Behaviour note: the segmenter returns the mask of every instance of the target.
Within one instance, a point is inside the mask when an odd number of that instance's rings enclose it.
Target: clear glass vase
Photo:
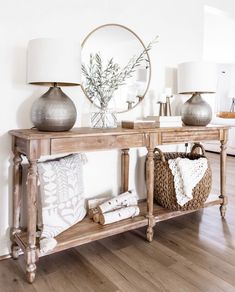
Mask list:
[[[98,108],[94,111],[91,112],[91,127],[94,128],[116,128],[117,126],[117,115],[115,110],[114,109],[110,109],[106,107],[104,108],[98,109]]]

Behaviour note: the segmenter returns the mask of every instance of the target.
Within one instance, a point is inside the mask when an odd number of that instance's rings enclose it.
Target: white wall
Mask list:
[[[128,26],[140,36],[146,44],[156,35],[160,35],[160,40],[150,53],[152,64],[152,80],[149,93],[142,104],[132,111],[120,116],[120,118],[137,118],[154,112],[153,101],[165,87],[172,87],[175,83],[172,77],[174,72],[173,68],[180,62],[202,58],[203,34],[203,4],[222,6],[229,11],[235,8],[233,0],[216,1],[202,0],[148,0],[144,1],[136,0],[49,0],[23,0],[19,1],[15,0],[7,1],[1,0],[0,19],[0,81],[1,85],[0,132],[0,255],[7,254],[9,244],[8,233],[11,222],[11,162],[12,156],[10,152],[11,142],[7,131],[14,128],[28,128],[32,126],[30,120],[30,108],[34,100],[44,92],[47,88],[26,85],[26,48],[29,39],[40,37],[72,37],[81,41],[93,28],[106,23],[118,23]],[[90,153],[88,156],[89,162],[85,170],[85,184],[87,196],[91,196],[104,192],[111,191],[117,194],[121,177],[116,174],[120,171],[119,154],[115,151],[106,152]],[[143,159],[138,161],[135,157],[144,155],[144,150],[132,149],[131,174],[130,187],[137,187],[140,196],[144,195],[143,174]],[[64,90],[73,100],[77,106],[78,116],[76,126],[85,125],[87,114],[90,108],[90,104],[84,96],[80,88],[65,88]]]

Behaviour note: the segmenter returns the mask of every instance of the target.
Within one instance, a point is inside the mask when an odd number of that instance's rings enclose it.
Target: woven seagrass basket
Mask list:
[[[204,148],[201,144],[195,143],[190,153],[176,152],[169,152],[163,153],[159,148],[155,148],[154,153],[154,196],[157,203],[163,207],[172,210],[193,210],[201,208],[208,197],[211,189],[212,182],[212,178],[211,169],[208,160],[208,167],[203,177],[199,182],[194,188],[192,194],[193,198],[183,206],[181,206],[177,203],[175,190],[174,185],[174,178],[168,164],[168,159],[174,159],[178,157],[184,158],[188,158],[193,160],[198,159],[201,157],[206,157]],[[201,148],[201,154],[196,153],[196,149]]]

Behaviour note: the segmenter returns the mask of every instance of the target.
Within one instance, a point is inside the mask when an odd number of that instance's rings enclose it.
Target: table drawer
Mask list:
[[[90,151],[93,150],[101,150],[116,149],[136,147],[140,147],[144,146],[144,135],[142,134],[130,135],[117,135],[109,136],[111,135],[103,136],[94,136],[73,138],[59,139],[51,139],[51,154],[56,154],[68,152]]]
[[[178,132],[163,132],[161,135],[161,143],[164,144],[172,144],[186,142],[209,141],[207,140],[219,140],[220,134],[219,130],[217,131],[194,131],[196,132],[188,131],[182,131],[182,130]]]

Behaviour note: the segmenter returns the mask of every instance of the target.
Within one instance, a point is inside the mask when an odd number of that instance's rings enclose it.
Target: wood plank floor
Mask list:
[[[228,157],[227,191],[229,196],[229,204],[225,220],[221,220],[217,205],[194,213],[158,223],[155,229],[154,241],[150,244],[144,240],[145,228],[140,229],[101,240],[62,252],[41,258],[38,266],[36,280],[32,286],[26,282],[22,271],[23,257],[16,261],[9,259],[0,262],[0,292],[54,291],[58,292],[89,291],[102,291],[106,292],[119,291],[143,291],[147,292],[156,291],[174,291],[179,292],[192,291],[235,291],[235,163],[235,157]],[[219,190],[219,154],[208,154],[214,171],[213,182],[213,193]]]

